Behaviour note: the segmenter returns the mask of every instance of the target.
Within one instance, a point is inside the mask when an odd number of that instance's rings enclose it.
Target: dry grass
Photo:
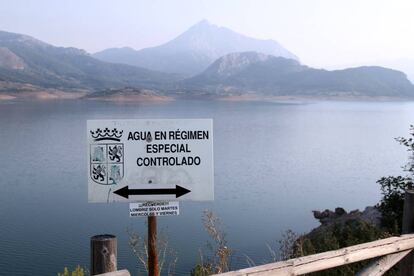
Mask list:
[[[176,264],[178,260],[178,256],[176,251],[170,247],[168,237],[164,231],[160,231],[159,235],[157,235],[157,249],[159,265],[159,270],[160,274],[165,268],[168,275],[174,275]],[[146,236],[145,237],[141,236],[138,232],[128,229],[127,232],[129,236],[129,245],[134,255],[137,259],[144,267],[147,274],[148,272],[148,240]]]

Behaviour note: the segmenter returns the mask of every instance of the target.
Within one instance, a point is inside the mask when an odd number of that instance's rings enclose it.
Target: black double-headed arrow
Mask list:
[[[126,186],[113,192],[116,194],[123,197],[128,198],[129,198],[129,195],[164,195],[175,194],[177,198],[190,192],[192,192],[191,191],[187,189],[180,186],[176,185],[176,188],[151,189],[131,189],[130,190],[128,186]]]

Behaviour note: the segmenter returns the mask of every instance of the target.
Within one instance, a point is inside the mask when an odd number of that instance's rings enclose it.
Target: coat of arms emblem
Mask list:
[[[123,131],[119,131],[115,128],[111,130],[107,128],[103,129],[98,128],[96,131],[89,131],[95,143],[90,144],[90,177],[95,182],[102,185],[116,185],[124,177],[124,147],[123,143],[120,143],[120,138],[122,137]]]

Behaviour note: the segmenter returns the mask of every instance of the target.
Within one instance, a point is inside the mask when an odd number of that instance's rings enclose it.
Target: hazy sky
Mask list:
[[[211,0],[207,1],[195,0],[150,0],[146,1],[134,0],[72,0],[68,1],[58,0],[0,0],[0,29],[30,35],[57,46],[72,46],[95,52],[106,48],[128,46],[138,49],[158,45],[175,37],[200,20],[205,19],[219,26],[224,26],[251,37],[276,40],[299,57],[304,64],[320,67],[362,63],[368,61],[402,58],[414,58],[414,0],[287,0],[282,1],[246,0]]]

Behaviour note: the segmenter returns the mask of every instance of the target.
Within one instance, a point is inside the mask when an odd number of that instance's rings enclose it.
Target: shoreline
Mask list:
[[[124,103],[166,102],[192,100],[243,103],[265,102],[268,103],[293,104],[306,104],[320,102],[413,102],[414,98],[394,97],[389,97],[381,96],[377,97],[363,96],[291,96],[287,95],[281,96],[267,96],[248,94],[210,97],[200,96],[185,97],[174,95],[166,95],[158,94],[154,95],[142,94],[130,95],[121,94],[107,95],[96,97],[88,97],[91,93],[85,90],[67,91],[51,89],[51,90],[28,91],[12,92],[0,92],[0,102],[13,101],[38,101],[67,100],[76,100],[99,101]]]

